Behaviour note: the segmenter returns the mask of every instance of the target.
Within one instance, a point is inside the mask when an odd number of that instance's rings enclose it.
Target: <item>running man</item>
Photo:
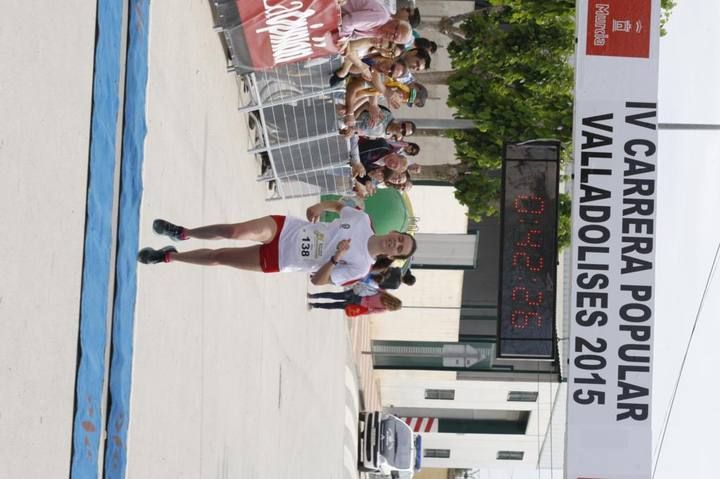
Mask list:
[[[233,239],[254,241],[262,244],[244,247],[212,249],[198,249],[179,253],[172,245],[161,249],[143,248],[138,255],[138,261],[145,264],[180,262],[206,266],[225,265],[245,270],[268,273],[301,271],[312,273],[311,282],[316,285],[330,284],[341,285],[350,284],[366,276],[378,257],[408,258],[415,252],[416,243],[413,237],[405,233],[391,232],[386,235],[376,235],[372,229],[370,218],[365,212],[336,201],[325,201],[309,207],[306,212],[308,221],[288,216],[268,216],[236,224],[221,224],[191,228],[178,226],[161,219],[156,219],[153,224],[154,231],[177,241],[194,238],[207,240],[218,239]],[[324,210],[340,213],[340,218],[330,223],[317,223]]]

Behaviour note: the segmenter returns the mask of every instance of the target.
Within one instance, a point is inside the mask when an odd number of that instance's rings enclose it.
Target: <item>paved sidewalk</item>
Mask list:
[[[358,474],[357,466],[358,462],[358,419],[361,408],[361,400],[359,388],[359,380],[350,336],[348,333],[347,340],[345,375],[345,429],[343,458],[344,462],[344,477],[347,479],[358,479]]]
[[[283,477],[356,478],[357,412],[362,408],[357,389],[362,389],[366,407],[377,407],[368,358],[358,353],[369,348],[369,320],[354,320],[349,329],[341,314],[305,310],[308,281],[303,275],[262,275],[221,268],[196,268],[186,265],[139,266],[133,347],[133,371],[129,413],[127,478]],[[84,226],[95,19],[95,6],[76,0],[50,6],[39,23],[18,20],[36,17],[30,6],[16,2],[1,22],[0,37],[8,42],[8,69],[0,100],[6,112],[0,141],[2,216],[6,221],[2,259],[5,275],[0,281],[0,316],[5,332],[0,347],[2,363],[0,397],[0,478],[68,476],[71,444]],[[281,213],[302,216],[314,198],[267,203],[266,184],[256,181],[261,165],[246,152],[253,139],[245,116],[237,111],[239,91],[235,76],[225,73],[225,62],[207,2],[151,2],[150,39],[146,113],[147,117],[140,245],[164,246],[168,241],[151,233],[151,220],[159,215],[191,226]],[[228,245],[232,242],[197,242],[179,248]]]
[[[372,356],[364,353],[371,350],[371,321],[369,316],[361,316],[354,318],[346,318],[350,344],[348,349],[350,357],[347,363],[352,365],[354,371],[358,398],[358,411],[365,410],[381,409],[380,390],[374,377],[372,365]],[[367,473],[359,473],[356,468],[354,477],[365,479],[373,476]],[[354,416],[355,428],[355,445],[357,445],[358,416],[356,412]],[[355,459],[354,464],[357,468],[357,447],[353,453]]]
[[[3,69],[0,79],[0,215],[2,222],[0,241],[0,326],[0,479],[68,477],[71,442],[83,255],[86,193],[96,25],[96,1],[69,0],[61,2],[38,2],[16,1],[3,2],[0,20],[0,59]]]
[[[348,322],[354,358],[358,373],[362,409],[367,410],[381,409],[382,406],[379,386],[376,381],[373,372],[372,355],[363,353],[371,351],[371,321],[369,316],[362,316],[356,318],[348,319]]]

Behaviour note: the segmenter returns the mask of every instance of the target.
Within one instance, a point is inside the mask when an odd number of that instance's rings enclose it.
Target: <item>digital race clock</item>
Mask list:
[[[552,359],[555,351],[555,322],[559,167],[560,145],[556,142],[528,142],[523,144],[509,144],[505,146],[502,175],[500,277],[499,286],[498,357]]]

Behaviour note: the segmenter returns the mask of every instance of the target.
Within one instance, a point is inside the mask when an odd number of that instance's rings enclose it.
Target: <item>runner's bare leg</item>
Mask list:
[[[184,252],[168,253],[169,260],[172,262],[181,262],[206,266],[214,266],[219,265],[228,266],[249,271],[262,271],[260,264],[260,245],[237,248],[205,249],[192,250]]]
[[[264,217],[244,222],[232,224],[219,224],[204,226],[196,228],[185,228],[185,233],[188,238],[192,238],[209,240],[220,239],[234,239],[255,241],[266,244],[272,241],[277,231],[277,225],[271,216]]]

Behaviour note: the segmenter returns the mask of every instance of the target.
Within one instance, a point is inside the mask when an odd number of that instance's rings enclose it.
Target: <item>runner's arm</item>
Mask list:
[[[345,253],[350,247],[351,242],[350,238],[339,242],[335,253],[328,262],[327,262],[311,276],[311,282],[315,285],[320,285],[331,284],[331,274],[334,267],[338,264]]]
[[[311,276],[311,283],[315,285],[321,285],[332,284],[331,277],[332,270],[335,265],[331,260],[326,263]]]
[[[306,212],[307,218],[309,222],[316,223],[324,211],[333,211],[339,214],[345,205],[338,201],[322,201],[308,208]]]

